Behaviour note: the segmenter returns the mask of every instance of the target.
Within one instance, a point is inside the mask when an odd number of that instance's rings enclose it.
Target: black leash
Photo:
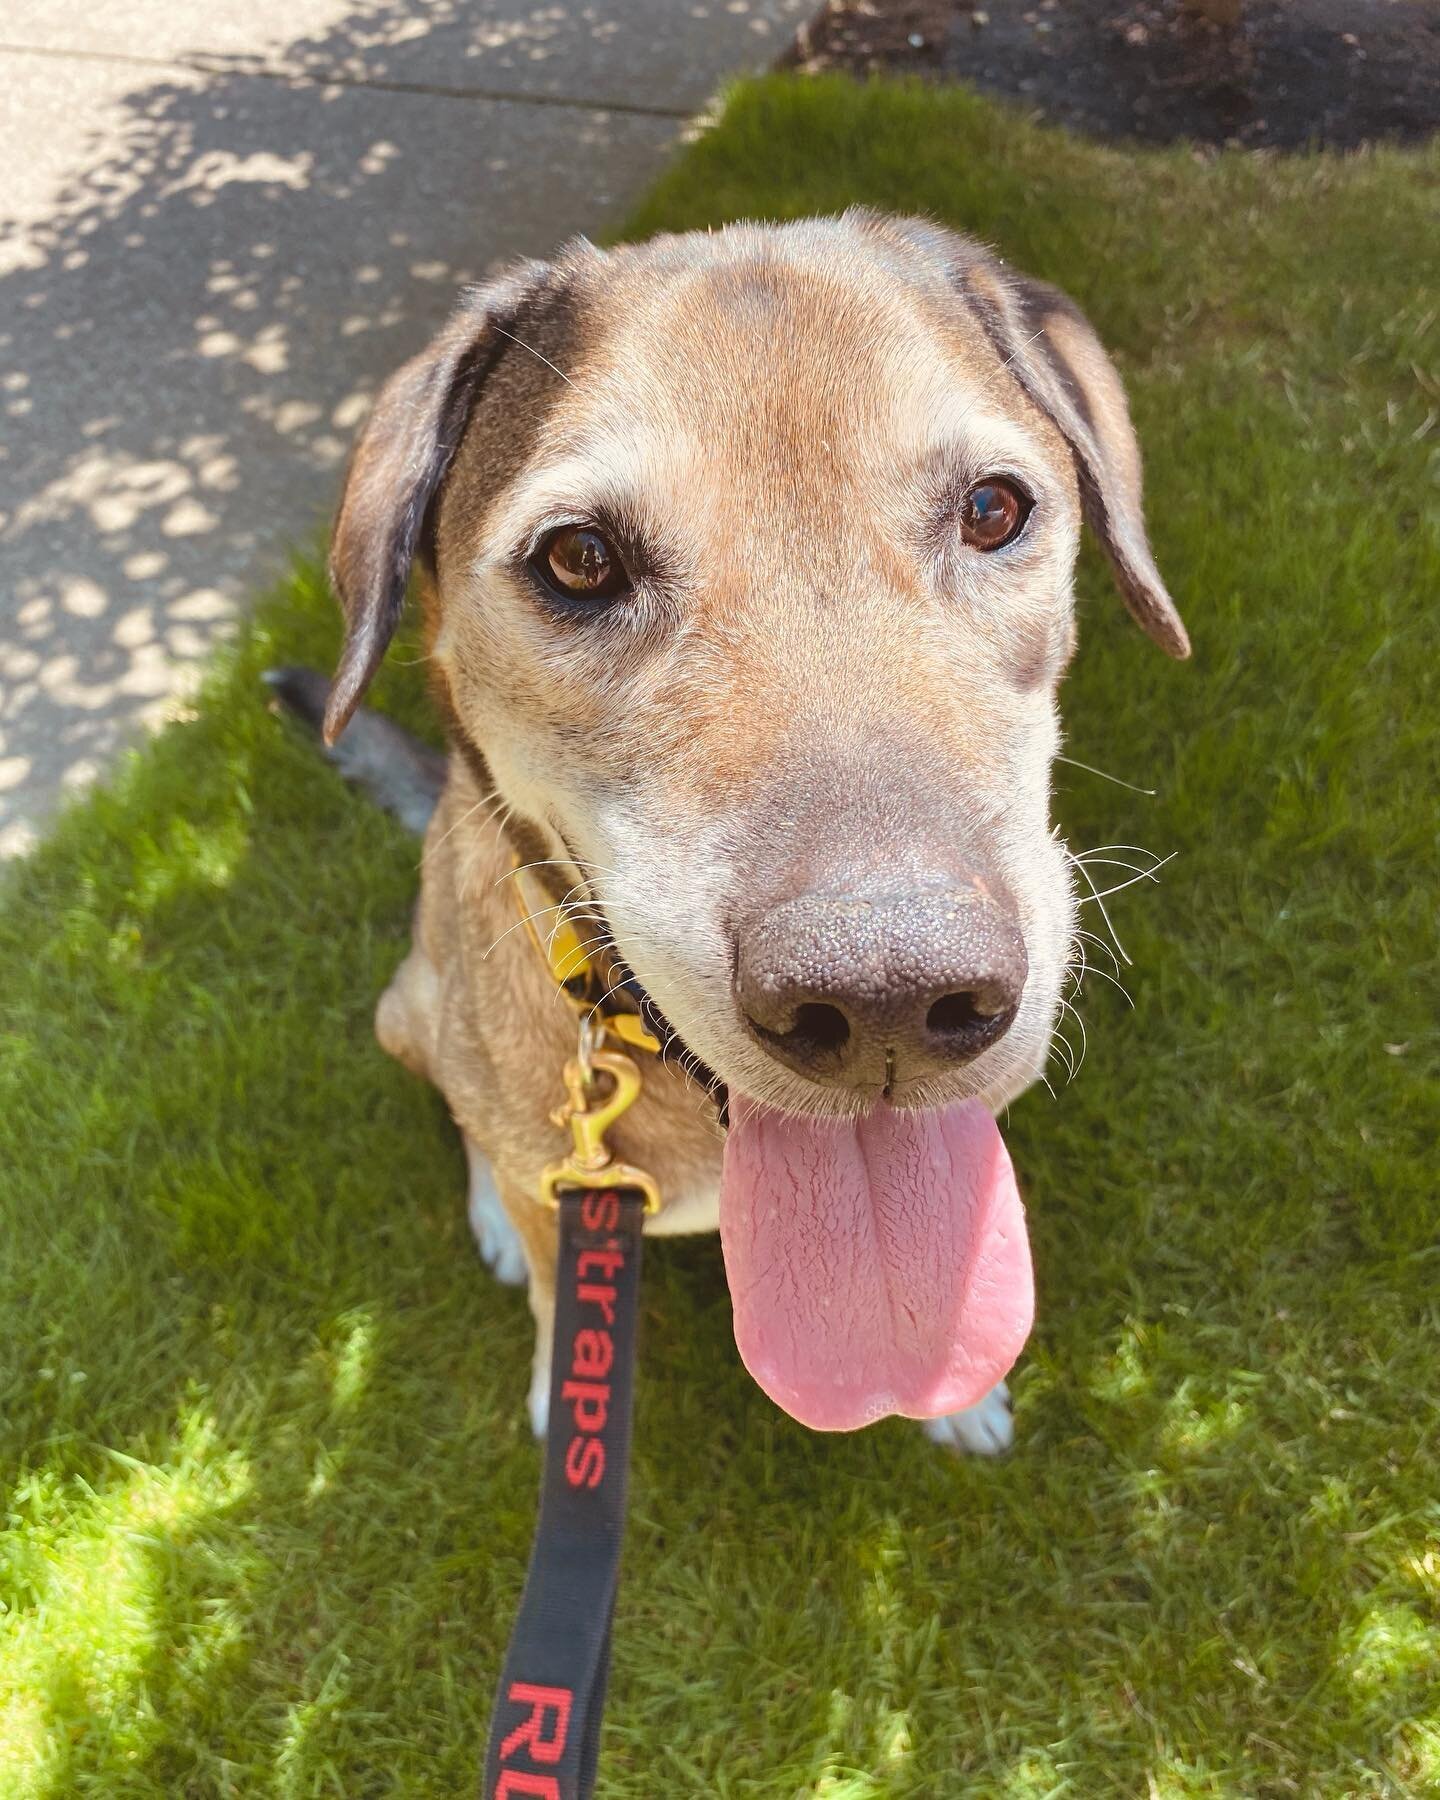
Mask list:
[[[559,1241],[550,1407],[539,1517],[518,1617],[509,1644],[493,1709],[482,1800],[585,1800],[593,1791],[610,1657],[611,1627],[624,1529],[645,1202],[641,1192],[623,1188],[563,1192],[559,1199]]]

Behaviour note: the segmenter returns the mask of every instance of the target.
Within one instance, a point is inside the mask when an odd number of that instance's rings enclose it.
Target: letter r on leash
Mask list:
[[[530,1715],[504,1738],[500,1751],[500,1762],[509,1762],[521,1744],[528,1745],[528,1756],[539,1765],[553,1765],[559,1761],[565,1747],[573,1695],[570,1689],[537,1685],[518,1681],[511,1683],[506,1696],[507,1702],[530,1706]],[[542,1793],[542,1789],[513,1788],[505,1791]],[[547,1735],[543,1729],[548,1714],[553,1720],[551,1731]]]

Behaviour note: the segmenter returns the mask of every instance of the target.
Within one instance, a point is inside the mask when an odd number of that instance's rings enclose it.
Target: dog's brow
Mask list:
[[[998,369],[993,370],[971,397],[968,406],[955,422],[955,428],[964,423],[979,402],[993,385],[1012,366],[1028,347],[1045,333],[1044,325],[1023,341],[1003,360]]]
[[[538,529],[601,512],[629,515],[642,511],[654,488],[647,476],[646,457],[641,454],[643,431],[632,431],[627,441],[608,429],[597,434],[587,429],[582,442],[574,442],[560,458],[526,471],[504,494],[487,525],[487,533],[508,543],[533,536]],[[649,461],[663,461],[666,445],[657,442]]]

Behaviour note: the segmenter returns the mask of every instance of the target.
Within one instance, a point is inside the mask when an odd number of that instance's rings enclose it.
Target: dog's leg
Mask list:
[[[1002,1380],[974,1406],[921,1422],[925,1434],[932,1442],[959,1453],[994,1456],[1010,1448],[1014,1440],[1014,1425],[1008,1385]]]
[[[528,1402],[531,1424],[537,1438],[545,1438],[548,1420],[558,1246],[557,1215],[539,1205],[532,1195],[503,1181],[494,1183],[485,1157],[466,1142],[473,1176],[478,1164],[491,1195],[495,1198],[509,1236],[506,1249],[518,1251],[523,1277],[528,1271],[528,1298],[535,1325],[536,1338]]]
[[[528,1406],[535,1437],[543,1439],[547,1429],[551,1371],[557,1238],[554,1217],[540,1209],[532,1197],[509,1193],[508,1205],[494,1179],[488,1159],[467,1135],[464,1140],[470,1175],[468,1214],[481,1256],[498,1279],[508,1285],[528,1284],[528,1295],[537,1333]]]
[[[470,1226],[481,1256],[496,1278],[505,1285],[519,1286],[527,1282],[528,1270],[523,1244],[502,1202],[486,1156],[468,1136],[463,1137],[469,1172],[467,1209]]]
[[[544,1442],[548,1427],[552,1366],[552,1343],[554,1327],[555,1298],[553,1284],[542,1297],[532,1285],[531,1294],[531,1308],[536,1328],[536,1341],[527,1404],[534,1436]]]
[[[539,1206],[533,1197],[509,1185],[502,1191],[493,1174],[489,1159],[469,1135],[462,1133],[469,1170],[468,1216],[480,1254],[498,1280],[510,1286],[526,1285],[537,1336],[527,1405],[535,1435],[543,1440],[547,1429],[555,1300],[555,1286],[558,1240],[555,1216]]]

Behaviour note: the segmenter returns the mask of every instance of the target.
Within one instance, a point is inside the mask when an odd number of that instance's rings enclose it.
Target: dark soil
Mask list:
[[[1022,102],[1051,119],[1092,134],[1157,142],[1178,140],[1247,146],[1350,148],[1377,141],[1412,141],[1440,129],[1440,0],[972,0],[831,0],[802,31],[785,61],[808,71],[886,72],[958,80]],[[1202,15],[1202,10],[1239,13],[1238,23],[1226,26]]]

